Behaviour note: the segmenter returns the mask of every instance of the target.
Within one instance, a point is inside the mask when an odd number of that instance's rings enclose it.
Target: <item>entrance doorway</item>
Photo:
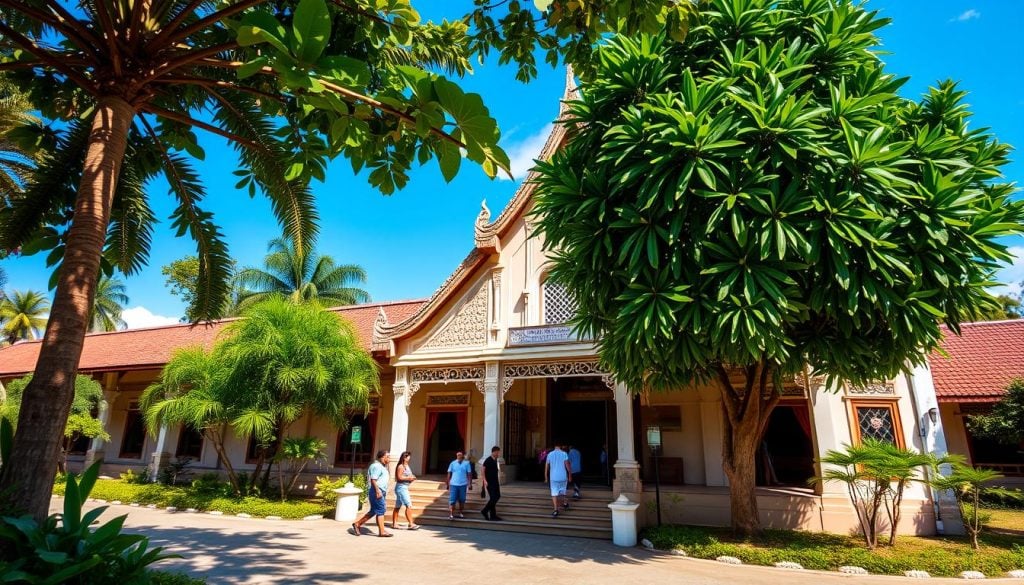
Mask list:
[[[465,440],[467,428],[467,409],[449,410],[443,410],[429,409],[427,413],[425,445],[424,470],[426,474],[446,473],[449,463],[455,459],[456,452],[465,449]]]
[[[792,401],[779,404],[770,415],[758,452],[757,463],[757,484],[762,486],[783,485],[806,487],[810,478],[814,476],[814,462],[809,411],[807,401]]]
[[[613,393],[599,377],[548,379],[549,414],[548,425],[548,449],[556,439],[575,446],[581,454],[583,480],[590,484],[610,485],[617,444],[615,429],[615,405]]]

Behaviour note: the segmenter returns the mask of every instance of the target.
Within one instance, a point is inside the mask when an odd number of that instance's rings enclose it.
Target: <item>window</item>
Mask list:
[[[376,419],[376,411],[367,415],[357,414],[352,416],[349,421],[349,426],[338,434],[338,441],[335,456],[335,465],[339,466],[351,464],[353,459],[351,439],[352,431],[355,426],[361,427],[360,443],[356,445],[354,462],[358,464],[369,463],[373,457],[374,443],[374,434]]]
[[[542,288],[542,296],[544,319],[544,323],[551,325],[566,323],[574,317],[577,311],[577,304],[564,286],[549,279],[544,281]]]
[[[858,442],[871,438],[903,447],[903,439],[897,406],[894,401],[851,401],[852,417],[852,426]]]
[[[146,435],[146,430],[142,415],[138,409],[138,402],[132,402],[126,414],[125,427],[119,454],[119,458],[124,459],[142,459]]]
[[[178,440],[175,452],[175,456],[179,458],[184,457],[188,457],[196,460],[201,459],[203,443],[203,438],[202,433],[187,425],[183,425],[179,431]]]
[[[246,454],[246,463],[256,463],[259,457],[259,450],[261,446],[267,447],[266,457],[265,461],[272,459],[275,450],[272,445],[261,445],[257,440],[255,436],[249,436]]]

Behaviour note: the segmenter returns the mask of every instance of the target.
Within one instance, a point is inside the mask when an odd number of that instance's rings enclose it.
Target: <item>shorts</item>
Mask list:
[[[552,497],[561,496],[565,495],[568,482],[567,480],[550,480],[550,492]]]
[[[408,508],[412,506],[409,490],[409,486],[406,484],[397,484],[395,488],[395,510],[399,509],[404,506]]]
[[[382,516],[386,515],[386,492],[384,496],[385,497],[377,498],[374,491],[372,489],[369,493],[369,509],[368,514],[371,516]]]
[[[465,504],[467,495],[467,486],[465,485],[458,486],[454,485],[450,485],[449,488],[450,493],[449,500],[450,505],[454,504],[457,502]]]

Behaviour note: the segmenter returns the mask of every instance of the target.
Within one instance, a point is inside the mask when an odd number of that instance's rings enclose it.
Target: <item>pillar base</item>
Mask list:
[[[88,468],[95,462],[104,460],[105,456],[105,450],[101,449],[96,450],[92,449],[88,449],[86,453],[83,465],[83,470]]]
[[[158,481],[160,469],[170,462],[172,455],[166,452],[156,452],[152,454],[151,461],[148,467],[149,476],[149,480],[154,483]]]
[[[642,481],[640,477],[640,467],[638,461],[620,460],[614,464],[613,496],[617,499],[620,495],[624,495],[634,502],[643,502],[643,488]]]

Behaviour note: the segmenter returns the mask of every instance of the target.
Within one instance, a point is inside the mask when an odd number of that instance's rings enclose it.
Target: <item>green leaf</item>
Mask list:
[[[268,64],[269,60],[267,56],[260,56],[242,65],[237,71],[237,75],[239,79],[245,79],[254,75],[259,72],[262,68]]]
[[[287,55],[289,51],[285,43],[286,33],[284,28],[274,15],[267,11],[259,10],[245,14],[237,33],[237,41],[242,47],[251,46],[263,43],[269,43],[282,54]]]
[[[300,0],[299,4],[294,13],[292,28],[295,40],[293,47],[293,53],[300,61],[310,64],[315,63],[322,53],[328,42],[331,31],[331,21],[325,0]]]

